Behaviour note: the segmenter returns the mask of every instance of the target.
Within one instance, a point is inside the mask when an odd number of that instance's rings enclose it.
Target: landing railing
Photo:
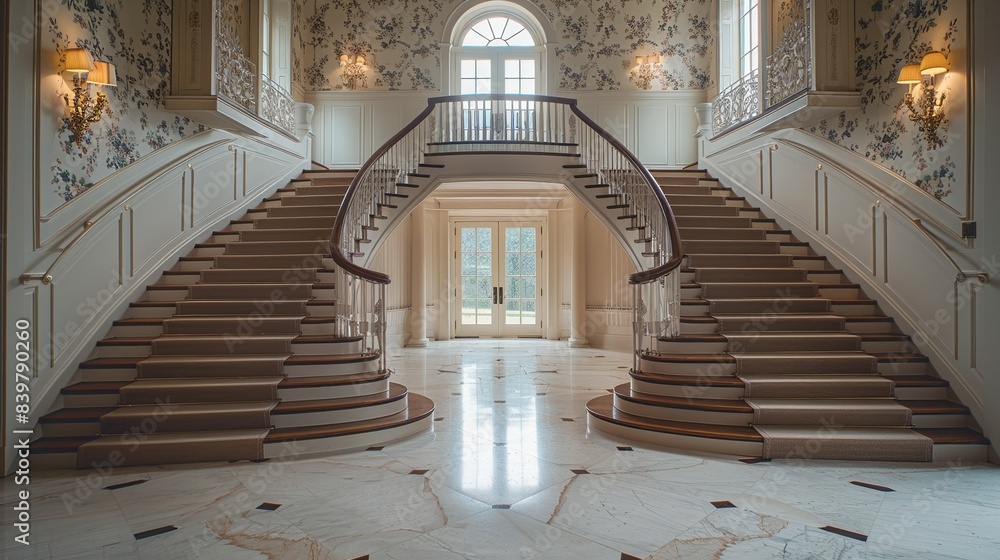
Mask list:
[[[385,286],[391,282],[388,276],[360,265],[376,246],[373,238],[406,214],[415,199],[409,197],[417,183],[434,175],[436,167],[424,163],[426,154],[462,153],[487,151],[532,154],[561,154],[578,159],[582,168],[569,177],[561,167],[557,173],[583,199],[584,191],[570,177],[584,176],[613,196],[620,211],[631,217],[629,229],[638,239],[628,239],[629,250],[640,254],[638,271],[628,278],[634,289],[634,369],[638,371],[641,354],[654,350],[657,337],[679,335],[679,266],[683,256],[676,221],[663,193],[650,173],[626,147],[579,110],[574,99],[543,96],[496,95],[492,96],[450,96],[430,99],[426,109],[367,160],[349,186],[335,221],[330,249],[338,269],[336,282],[338,329],[343,336],[370,336],[381,355],[381,367],[385,369]]]

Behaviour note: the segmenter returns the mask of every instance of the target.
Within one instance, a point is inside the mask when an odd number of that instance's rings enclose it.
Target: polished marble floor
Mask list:
[[[70,471],[32,472],[31,547],[13,542],[11,520],[14,498],[12,477],[4,479],[4,536],[0,554],[5,559],[356,559],[627,559],[722,558],[726,559],[817,558],[865,559],[1000,558],[1000,468],[990,465],[944,465],[777,461],[747,465],[733,458],[636,445],[587,431],[585,402],[627,379],[628,353],[607,350],[570,349],[563,343],[535,340],[463,340],[392,352],[397,381],[433,399],[437,406],[432,431],[378,448],[322,457],[298,455],[292,446],[285,457],[267,462],[124,468],[101,474]]]

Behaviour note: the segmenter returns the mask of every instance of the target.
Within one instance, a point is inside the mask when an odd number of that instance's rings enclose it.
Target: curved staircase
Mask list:
[[[334,294],[335,275],[328,245],[338,208],[354,172],[309,171],[201,244],[160,277],[98,343],[92,358],[81,364],[74,382],[62,390],[62,407],[40,418],[44,437],[33,443],[32,452],[44,456],[43,465],[88,467],[272,458],[292,452],[296,454],[361,447],[410,435],[430,426],[433,402],[389,381],[390,372],[380,365],[383,352],[369,333],[375,326],[363,323],[348,337],[338,322]]]
[[[988,442],[973,428],[968,408],[951,399],[947,382],[934,375],[928,360],[880,309],[838,270],[746,202],[701,172],[654,172],[677,218],[685,255],[681,281],[680,336],[658,338],[655,348],[643,354],[629,382],[588,403],[592,427],[627,438],[671,446],[765,458],[787,457],[823,459],[922,461],[962,458],[985,461]]]

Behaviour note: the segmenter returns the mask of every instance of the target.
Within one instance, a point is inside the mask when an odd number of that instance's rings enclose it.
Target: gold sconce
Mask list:
[[[73,48],[66,51],[66,71],[74,74],[73,79],[73,100],[67,95],[64,99],[69,110],[67,119],[74,136],[75,141],[78,146],[82,145],[83,136],[93,123],[99,122],[102,113],[109,109],[106,96],[99,91],[92,98],[88,90],[88,84],[117,87],[116,70],[113,64],[101,61],[94,61],[87,49]]]
[[[365,67],[366,58],[360,54],[351,55],[347,54],[341,54],[339,59],[342,70],[342,76],[345,86],[351,90],[355,89],[360,85],[366,88],[367,82]]]
[[[646,90],[651,89],[652,81],[656,74],[656,65],[661,62],[661,57],[657,54],[645,56],[635,56],[635,65],[632,71],[636,77],[634,81],[639,88]]]
[[[924,56],[920,64],[905,65],[901,70],[896,83],[908,86],[909,90],[904,99],[904,103],[909,113],[909,119],[915,123],[924,134],[930,149],[942,146],[943,142],[938,135],[938,130],[945,117],[943,106],[946,96],[944,92],[938,93],[936,81],[938,75],[948,72],[948,63],[944,54],[938,51],[932,51]],[[920,87],[920,92],[915,96],[913,90]]]

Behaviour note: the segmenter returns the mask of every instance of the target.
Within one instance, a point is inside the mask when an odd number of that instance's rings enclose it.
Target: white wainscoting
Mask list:
[[[707,155],[701,164],[716,177],[763,210],[823,254],[880,305],[914,341],[921,353],[928,355],[937,372],[949,381],[963,403],[969,406],[977,418],[982,419],[988,388],[976,367],[977,339],[974,326],[977,314],[985,312],[975,294],[983,288],[974,277],[960,281],[956,265],[910,218],[919,219],[941,233],[934,238],[946,249],[962,270],[976,271],[975,256],[956,241],[953,232],[958,218],[951,210],[911,187],[904,191],[897,187],[900,181],[876,182],[888,172],[858,155],[849,160],[841,150],[829,143],[833,158],[813,149],[815,142],[827,143],[803,132],[786,130],[773,134],[758,135],[713,151],[711,145],[704,146]]]
[[[558,91],[553,95],[578,99],[580,109],[622,142],[645,164],[652,168],[679,168],[696,162],[697,155],[695,106],[707,100],[707,92],[700,90],[641,92],[608,91],[592,92]],[[316,107],[313,122],[316,139],[313,150],[313,159],[332,168],[358,168],[374,152],[426,108],[428,99],[441,94],[433,92],[304,92],[303,99]]]
[[[128,308],[128,304],[142,296],[146,285],[155,282],[159,274],[217,228],[242,214],[308,167],[308,140],[300,143],[270,143],[264,140],[242,138],[220,131],[210,131],[158,151],[134,164],[143,168],[108,177],[108,182],[127,177],[144,178],[134,185],[110,186],[105,190],[122,193],[117,198],[95,197],[80,199],[69,206],[75,215],[68,223],[94,215],[93,223],[77,237],[34,252],[29,268],[18,273],[31,275],[20,288],[25,298],[23,309],[12,309],[12,315],[32,316],[38,359],[37,379],[32,388],[32,411],[42,415],[57,401],[60,389],[71,381],[80,362],[88,358],[96,343]],[[52,276],[48,284],[39,280],[44,270]]]

